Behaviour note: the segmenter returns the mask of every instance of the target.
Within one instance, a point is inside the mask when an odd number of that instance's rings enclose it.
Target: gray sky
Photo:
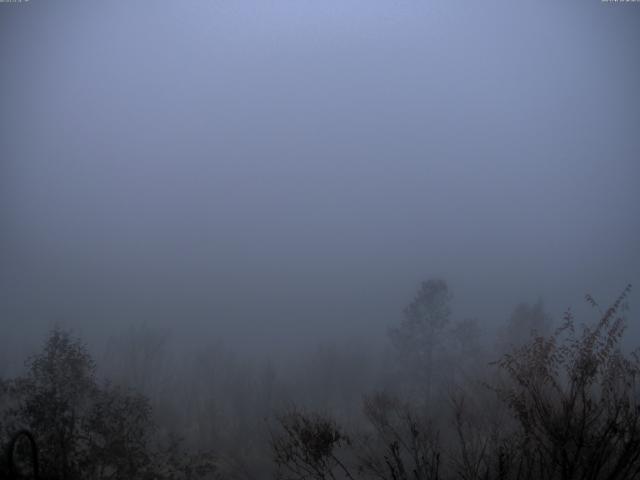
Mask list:
[[[19,4],[0,4],[0,323],[8,333],[37,332],[57,321],[99,335],[139,321],[194,333],[199,338],[220,337],[255,348],[277,349],[295,342],[382,334],[396,320],[422,278],[445,276],[456,294],[455,317],[475,316],[492,326],[504,320],[517,301],[543,298],[556,316],[569,305],[580,306],[585,292],[609,300],[629,282],[640,285],[640,4],[604,4],[598,0],[548,1],[261,0],[257,1],[74,1],[34,0]]]

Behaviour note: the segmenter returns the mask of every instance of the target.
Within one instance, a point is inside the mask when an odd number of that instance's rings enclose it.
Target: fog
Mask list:
[[[285,366],[295,401],[321,398],[300,372],[333,358],[353,391],[339,391],[341,406],[382,381],[390,328],[399,324],[421,281],[444,278],[452,294],[451,315],[455,320],[476,319],[488,346],[519,303],[540,304],[555,323],[569,306],[580,314],[591,311],[583,300],[588,293],[606,306],[629,284],[640,285],[640,55],[640,4],[593,1],[302,0],[114,1],[27,0],[0,3],[0,330],[5,343],[0,356],[0,374],[18,373],[55,325],[83,338],[116,379],[129,368],[108,358],[130,338],[161,338],[172,346],[171,366],[155,362],[155,374],[188,368],[190,354],[217,346],[226,366],[250,358],[269,370],[267,359],[300,359]],[[144,370],[125,381],[149,396],[163,419],[172,418]],[[631,314],[625,343],[639,345],[640,327],[633,322],[639,293],[633,290],[627,295]],[[190,374],[198,380],[208,375],[206,361]],[[239,365],[232,375],[236,383],[246,372]]]
[[[33,2],[2,5],[0,34],[2,39],[1,140],[2,318],[5,335],[60,322],[90,334],[141,321],[191,334],[222,337],[247,349],[281,349],[294,342],[349,336],[379,337],[400,312],[420,279],[445,276],[455,289],[455,312],[493,324],[504,319],[517,301],[543,298],[555,313],[580,302],[586,291],[607,296],[638,279],[640,260],[638,167],[640,108],[638,50],[639,9],[589,2],[289,2]]]

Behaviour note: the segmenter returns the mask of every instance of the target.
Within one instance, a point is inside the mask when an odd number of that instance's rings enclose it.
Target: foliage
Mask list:
[[[437,480],[440,476],[441,457],[439,439],[429,420],[407,404],[388,394],[378,393],[366,398],[364,402],[365,415],[373,429],[372,434],[366,435],[361,443],[360,454],[360,470],[363,474],[383,479],[400,480]]]
[[[175,434],[170,434],[165,446],[154,452],[155,470],[154,476],[166,480],[194,480],[209,477],[216,472],[217,468],[212,455],[208,452],[192,452],[184,450],[184,445],[182,439]]]
[[[543,478],[551,480],[624,480],[640,477],[640,395],[636,381],[640,374],[640,354],[624,355],[620,345],[625,326],[626,299],[630,291],[628,285],[611,307],[603,311],[596,325],[577,328],[571,311],[567,313],[561,326],[549,336],[537,336],[514,348],[495,364],[503,377],[482,393],[470,395],[461,388],[450,396],[449,408],[401,401],[396,395],[378,393],[364,398],[365,425],[346,436],[342,428],[326,417],[296,412],[280,418],[281,432],[272,442],[276,462],[289,479],[355,478],[389,480],[533,480]],[[545,319],[539,306],[520,310],[520,318]],[[450,419],[449,428],[442,431],[443,422],[437,418],[444,416]],[[588,295],[587,300],[600,311],[597,303]]]
[[[278,417],[278,421],[281,428],[280,435],[272,435],[272,443],[273,457],[277,465],[279,478],[286,479],[311,479],[320,480],[341,478],[340,474],[348,478],[353,478],[348,468],[338,454],[341,446],[350,445],[350,440],[335,423],[332,419],[322,415],[305,413],[294,409]]]
[[[27,375],[4,383],[4,407],[3,424],[5,440],[20,427],[34,433],[39,450],[40,471],[58,479],[91,479],[128,480],[133,478],[184,479],[199,478],[213,469],[200,467],[204,460],[191,467],[195,460],[179,450],[179,444],[172,444],[166,451],[160,451],[153,441],[154,424],[148,399],[139,394],[110,384],[98,385],[95,372],[95,364],[84,345],[65,331],[54,329],[50,334],[41,353],[29,359]],[[179,468],[167,468],[166,465],[179,465]]]
[[[565,316],[563,325],[550,337],[540,337],[506,355],[499,363],[500,368],[507,373],[510,382],[497,389],[498,394],[511,410],[519,428],[515,439],[520,451],[510,453],[506,461],[515,478],[572,479],[576,478],[619,479],[635,478],[640,472],[640,407],[636,380],[640,372],[637,353],[627,356],[621,351],[620,341],[625,328],[623,313],[626,309],[626,299],[631,288],[627,286],[614,304],[603,313],[598,323],[594,327],[584,326],[578,332],[570,310]],[[587,296],[588,301],[598,307],[591,297]]]
[[[91,411],[98,391],[95,379],[95,365],[83,345],[77,340],[72,339],[69,334],[56,329],[52,331],[41,353],[28,360],[28,376],[14,380],[10,388],[17,402],[11,412],[14,417],[14,421],[35,434],[40,450],[41,469],[59,478],[75,478],[85,471],[85,467],[89,462],[89,444],[84,423]]]
[[[518,307],[507,323],[504,348],[510,348],[498,361],[488,366],[489,353],[478,339],[481,330],[476,320],[450,322],[449,289],[443,281],[425,281],[413,302],[407,307],[403,323],[389,333],[405,368],[416,374],[408,380],[421,386],[430,385],[439,393],[428,400],[430,389],[405,397],[405,387],[386,377],[378,384],[363,383],[372,359],[329,350],[313,357],[312,368],[296,367],[302,373],[290,384],[269,367],[264,377],[253,374],[251,369],[218,356],[196,356],[188,368],[199,367],[191,377],[166,374],[167,388],[155,389],[156,394],[171,392],[176,396],[159,399],[170,407],[159,412],[146,396],[117,384],[98,381],[95,365],[85,346],[66,332],[54,329],[40,353],[29,359],[25,376],[0,380],[0,442],[7,445],[11,434],[25,428],[38,440],[42,478],[191,480],[221,476],[238,479],[267,478],[274,469],[281,479],[478,480],[601,480],[640,478],[640,398],[636,383],[640,372],[639,352],[626,353],[621,346],[630,287],[626,288],[610,308],[604,309],[589,295],[586,299],[600,315],[595,325],[579,326],[569,310],[558,329],[552,332],[541,304]],[[295,408],[276,416],[278,427],[267,433],[255,423],[274,408],[291,403],[294,391],[303,391],[302,403],[328,413],[315,413]],[[29,472],[30,449],[25,439],[15,442],[20,471]],[[385,392],[366,395],[361,407],[356,398],[367,386]],[[8,476],[6,458],[0,461],[0,479]],[[142,377],[155,363],[150,360],[137,371]],[[215,440],[216,458],[206,451]]]

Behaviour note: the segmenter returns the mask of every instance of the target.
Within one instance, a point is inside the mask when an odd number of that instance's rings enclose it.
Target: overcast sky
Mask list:
[[[571,305],[579,307],[587,291],[608,301],[630,282],[640,288],[640,3],[608,4],[597,0],[563,1],[300,0],[86,1],[35,0],[0,5],[0,323],[8,335],[42,334],[56,321],[87,334],[103,335],[139,321],[187,332],[194,338],[224,338],[233,344],[274,350],[293,343],[348,337],[381,337],[412,296],[420,279],[445,276],[455,293],[454,317],[476,316],[489,326],[503,321],[518,301],[543,298],[555,316]]]

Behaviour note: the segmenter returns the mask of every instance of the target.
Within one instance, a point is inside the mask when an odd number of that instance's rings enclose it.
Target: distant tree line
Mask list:
[[[278,417],[279,427],[272,441],[272,451],[282,479],[314,479],[455,480],[561,480],[590,479],[623,480],[640,478],[640,399],[637,382],[640,377],[640,358],[636,351],[626,356],[619,345],[625,328],[624,313],[630,286],[626,287],[614,304],[603,311],[591,296],[586,298],[601,314],[596,325],[578,327],[571,312],[567,312],[560,327],[546,336],[535,332],[529,339],[515,330],[517,342],[496,362],[491,382],[481,378],[465,386],[439,384],[448,399],[444,403],[430,396],[434,374],[431,365],[449,317],[447,285],[440,280],[422,283],[416,298],[406,310],[404,323],[389,332],[403,359],[418,368],[424,394],[403,399],[393,394],[379,393],[366,397],[363,408],[367,421],[356,430],[348,430],[329,416],[293,409]],[[528,321],[528,326],[549,327],[539,305],[532,308],[519,307],[511,324]]]
[[[165,334],[144,328],[110,340],[99,367],[83,342],[64,329],[52,329],[38,353],[27,360],[22,376],[0,379],[0,444],[12,447],[0,456],[0,478],[34,478],[36,460],[39,478],[118,480],[256,479],[505,480],[622,480],[640,478],[640,398],[636,383],[640,372],[640,355],[623,351],[622,344],[630,285],[607,309],[586,296],[598,317],[594,325],[578,325],[570,310],[556,326],[541,303],[518,305],[493,342],[481,338],[482,328],[476,320],[452,318],[452,295],[444,279],[423,281],[399,322],[388,330],[391,351],[370,353],[355,346],[325,347],[284,367],[268,362],[255,366],[213,345],[188,357],[170,355]],[[37,461],[30,440],[37,445]]]

